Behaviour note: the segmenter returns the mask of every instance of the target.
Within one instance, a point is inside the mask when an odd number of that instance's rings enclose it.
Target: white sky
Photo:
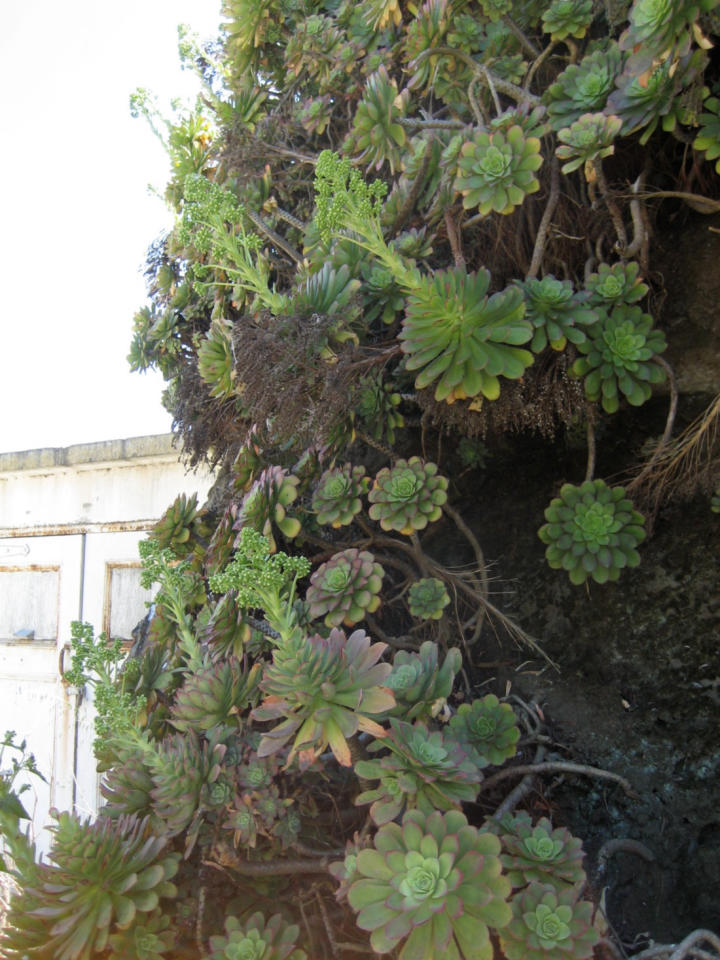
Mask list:
[[[198,82],[179,67],[176,26],[184,21],[204,39],[218,35],[220,0],[126,0],[114,4],[96,0],[9,0],[0,13],[0,182],[2,191],[0,237],[0,452],[160,433],[170,430],[171,420],[160,404],[162,381],[159,375],[130,373],[126,359],[130,346],[132,317],[146,297],[142,270],[147,246],[172,220],[162,201],[148,194],[149,182],[162,191],[169,176],[169,159],[144,120],[129,117],[129,96],[138,85],[154,91],[165,107],[173,96],[193,98]]]

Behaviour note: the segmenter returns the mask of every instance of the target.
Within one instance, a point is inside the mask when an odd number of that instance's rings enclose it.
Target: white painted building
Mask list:
[[[132,629],[145,614],[151,594],[140,587],[140,568],[137,545],[179,493],[196,494],[202,504],[213,481],[208,470],[189,474],[179,460],[170,434],[0,455],[0,735],[11,728],[26,742],[48,784],[31,778],[32,790],[23,794],[23,804],[33,816],[33,829],[40,851],[47,852],[50,837],[44,829],[50,807],[94,815],[99,804],[98,781],[92,749],[94,736],[91,705],[62,680],[63,669],[69,665],[70,625],[73,620],[85,620],[114,637],[130,638]],[[7,755],[1,765],[9,766]]]

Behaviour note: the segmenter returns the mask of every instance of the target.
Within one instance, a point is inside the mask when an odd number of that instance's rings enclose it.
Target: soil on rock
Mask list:
[[[628,778],[639,796],[635,801],[607,781],[566,777],[543,781],[552,816],[583,838],[596,897],[604,893],[608,916],[619,937],[628,944],[677,941],[696,927],[720,929],[720,516],[711,513],[707,497],[667,509],[657,517],[653,535],[641,548],[641,566],[624,572],[617,584],[573,586],[564,572],[548,569],[537,533],[546,506],[564,481],[579,482],[584,471],[571,450],[559,460],[557,450],[528,439],[522,459],[491,465],[472,500],[468,497],[462,511],[471,517],[502,596],[494,598],[528,630],[560,668],[556,672],[526,650],[512,650],[504,640],[503,659],[515,659],[497,678],[541,706],[562,749],[557,757],[600,767]],[[627,850],[613,854],[601,876],[596,871],[598,853],[605,842],[619,837],[642,842],[654,856],[653,863]],[[489,631],[473,655],[477,662],[498,658]],[[609,447],[622,442],[627,452],[638,438],[606,436]],[[517,476],[522,470],[522,483],[509,488],[507,478]]]

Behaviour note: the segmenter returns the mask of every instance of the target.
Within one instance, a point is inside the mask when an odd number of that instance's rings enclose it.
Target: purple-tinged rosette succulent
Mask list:
[[[381,740],[370,745],[369,752],[375,752],[386,747],[390,752],[376,760],[360,760],[355,763],[355,772],[363,779],[381,781],[377,788],[365,791],[356,798],[356,804],[371,803],[370,816],[376,824],[381,825],[395,818],[405,809],[417,808],[428,814],[434,809],[447,810],[475,800],[482,777],[476,764],[468,758],[460,745],[447,730],[430,732],[423,722],[417,721],[414,725],[394,719],[390,719],[391,731]]]
[[[462,664],[462,654],[456,646],[447,650],[442,666],[438,665],[439,647],[437,643],[429,640],[424,642],[416,653],[400,650],[394,655],[392,671],[385,681],[387,687],[393,691],[398,705],[390,712],[407,720],[426,719],[435,715],[437,710],[442,708],[451,693],[455,677]]]
[[[371,503],[369,514],[372,519],[378,521],[385,531],[398,531],[408,536],[440,518],[442,512],[441,508],[447,499],[448,480],[437,473],[438,469],[434,463],[425,463],[418,457],[412,457],[408,460],[399,459],[392,468],[384,468],[377,474],[368,496]]]
[[[210,947],[212,952],[207,960],[306,960],[307,956],[304,950],[296,947],[299,931],[298,925],[289,925],[280,914],[274,914],[267,922],[262,912],[256,912],[243,923],[235,917],[227,917],[225,921],[225,935],[210,936]]]
[[[612,266],[604,263],[599,264],[597,272],[590,274],[585,283],[586,289],[590,295],[590,305],[610,310],[620,304],[632,304],[642,299],[648,292],[648,285],[638,278],[639,266],[635,261],[624,263],[617,263]]]
[[[180,732],[194,731],[205,732],[216,726],[228,725],[237,726],[237,717],[247,707],[257,703],[258,685],[262,670],[261,664],[256,663],[245,675],[236,659],[232,658],[211,666],[203,667],[190,674],[178,692],[170,713],[170,723]]]
[[[463,204],[466,209],[478,207],[480,215],[485,216],[494,211],[506,215],[511,214],[517,206],[522,204],[526,196],[539,191],[539,182],[534,173],[542,166],[543,159],[540,150],[540,140],[535,137],[525,137],[522,128],[518,125],[509,128],[506,132],[498,131],[489,134],[481,131],[463,145],[458,162],[458,172],[454,186],[463,196]]]
[[[585,960],[592,956],[594,946],[601,937],[592,924],[593,905],[587,901],[578,901],[578,891],[572,887],[558,892],[553,886],[533,882],[523,891],[517,894],[511,902],[512,921],[498,932],[504,956],[511,960],[557,960],[561,957],[567,960]]]
[[[309,606],[309,615],[312,620],[325,614],[325,623],[332,628],[341,625],[352,626],[380,606],[380,591],[384,574],[382,567],[370,552],[349,548],[336,554],[313,573],[305,598]]]
[[[358,914],[356,922],[359,928],[370,932],[371,946],[376,953],[388,953],[399,947],[398,960],[415,960],[419,958],[446,958],[450,960],[491,960],[494,954],[488,928],[499,931],[510,921],[511,913],[507,900],[510,890],[509,881],[501,874],[498,839],[491,834],[478,832],[460,811],[422,813],[418,810],[406,813],[401,824],[389,823],[380,829],[374,839],[375,848],[359,851],[356,862],[357,879],[351,884],[348,896],[349,904]]]
[[[443,615],[444,608],[450,603],[450,597],[443,582],[436,578],[424,578],[412,584],[408,592],[408,606],[411,614],[422,619],[430,619],[439,620]]]
[[[583,863],[584,854],[581,840],[575,837],[565,828],[554,828],[548,818],[541,818],[534,827],[530,816],[524,811],[503,818],[498,825],[503,851],[501,858],[506,874],[514,887],[521,887],[532,881],[549,884],[559,889],[583,884],[586,878]]]
[[[484,698],[460,705],[456,714],[450,719],[450,729],[464,750],[477,766],[500,765],[516,753],[520,732],[515,714],[511,706],[506,703],[501,703],[495,695],[489,693]]]
[[[357,466],[347,463],[343,467],[325,471],[320,478],[312,500],[312,507],[317,515],[318,522],[323,525],[329,525],[336,529],[350,524],[355,516],[362,508],[361,496],[367,493],[369,480],[362,465]]]
[[[299,478],[290,474],[280,466],[271,466],[262,472],[244,499],[238,520],[234,526],[236,530],[241,530],[246,526],[264,535],[270,543],[271,552],[275,551],[276,547],[272,532],[273,525],[277,527],[284,536],[291,539],[299,534],[301,527],[300,521],[296,518],[287,516],[286,508],[298,497]]]
[[[550,568],[567,570],[572,584],[581,585],[591,576],[598,583],[618,580],[622,568],[638,566],[641,558],[635,548],[646,536],[643,516],[634,509],[630,500],[626,499],[624,487],[608,487],[604,480],[585,481],[580,487],[566,483],[545,511],[546,524],[538,531],[539,538],[548,545],[545,555]]]

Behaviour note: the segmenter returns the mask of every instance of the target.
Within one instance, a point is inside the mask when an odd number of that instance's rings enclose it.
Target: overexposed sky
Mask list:
[[[130,118],[128,97],[139,85],[155,92],[164,107],[173,96],[193,99],[199,85],[191,73],[181,71],[177,51],[177,24],[186,23],[204,39],[218,35],[220,0],[126,0],[116,5],[97,0],[13,0],[0,12],[0,113],[3,122],[0,137],[0,358],[0,452],[168,432],[171,420],[160,404],[162,381],[159,375],[130,373],[127,363],[133,314],[145,301],[142,267],[148,245],[172,220],[162,201],[148,193],[148,183],[162,191],[169,176],[169,159],[143,119]]]

